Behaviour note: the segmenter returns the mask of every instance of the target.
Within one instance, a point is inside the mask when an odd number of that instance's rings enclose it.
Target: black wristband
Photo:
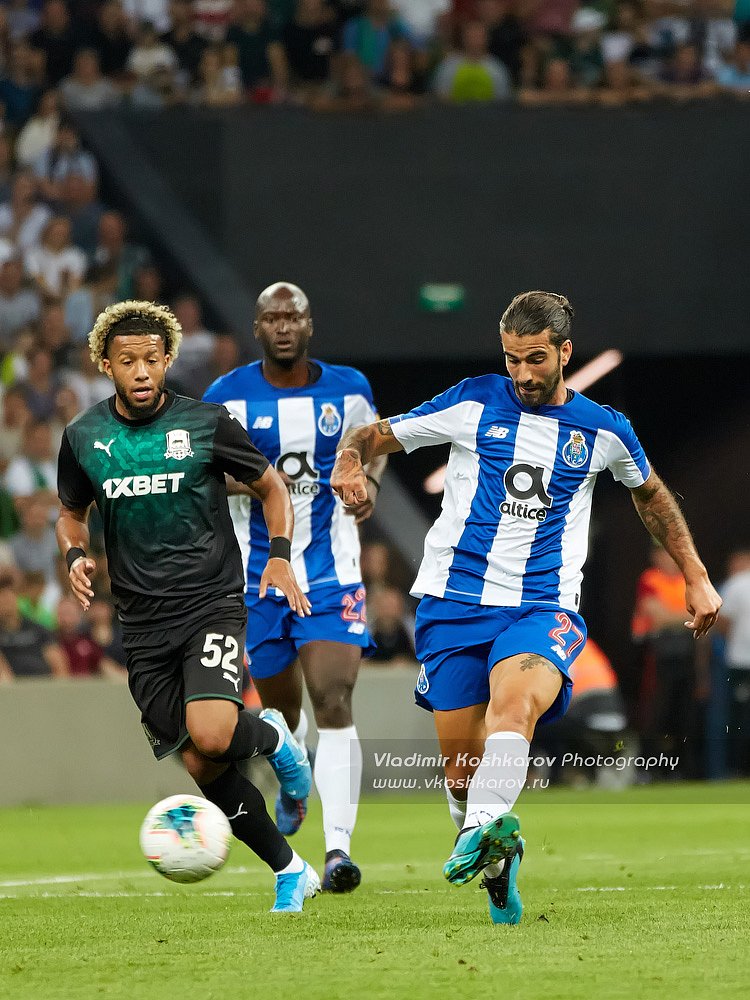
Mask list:
[[[379,493],[382,484],[373,477],[369,475],[366,475],[366,480],[371,483],[376,487]]]
[[[280,558],[290,562],[291,559],[291,544],[290,540],[282,536],[276,536],[270,540],[269,558]]]
[[[72,547],[67,551],[65,558],[69,572],[72,566],[72,565],[77,559],[86,557],[86,552],[81,547]]]

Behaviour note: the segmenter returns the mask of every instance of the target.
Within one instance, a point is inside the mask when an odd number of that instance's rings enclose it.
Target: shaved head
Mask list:
[[[304,291],[294,284],[287,282],[277,282],[270,285],[261,292],[256,302],[255,311],[256,320],[264,312],[272,308],[278,302],[284,302],[296,312],[309,315],[310,309],[309,301]]]

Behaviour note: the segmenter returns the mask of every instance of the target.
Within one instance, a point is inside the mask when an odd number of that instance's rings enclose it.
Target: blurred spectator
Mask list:
[[[345,52],[356,55],[362,64],[375,80],[383,77],[385,70],[388,50],[392,42],[402,38],[415,45],[417,41],[409,27],[391,9],[390,0],[367,0],[365,14],[351,18],[345,23],[342,35],[342,47]]]
[[[645,656],[641,696],[641,728],[644,735],[644,749],[648,752],[662,748],[665,737],[673,750],[680,750],[687,739],[695,735],[696,719],[694,701],[696,674],[695,644],[692,633],[684,624],[687,616],[684,578],[671,556],[661,546],[654,544],[650,554],[651,565],[639,577],[631,632],[635,640],[643,644]],[[683,760],[683,774],[688,755],[695,748],[687,747]]]
[[[130,53],[127,63],[127,69],[140,81],[148,81],[158,70],[165,70],[172,74],[177,68],[177,57],[172,48],[160,39],[153,23],[149,22],[143,22],[140,27],[135,44]]]
[[[120,79],[124,74],[132,44],[127,28],[127,19],[120,3],[116,0],[107,0],[100,7],[97,13],[97,24],[92,34],[91,44],[98,54],[101,72],[108,77]]]
[[[368,595],[368,614],[371,632],[377,647],[372,656],[372,661],[381,662],[402,658],[415,659],[413,640],[405,624],[406,610],[404,595],[393,587],[387,587],[375,591],[374,595]]]
[[[123,643],[122,629],[116,617],[113,605],[98,594],[92,601],[88,615],[91,637],[102,649],[105,656],[119,665],[126,663],[126,655]]]
[[[18,594],[11,577],[1,577],[0,582],[0,679],[8,681],[23,677],[65,677],[68,672],[66,658],[50,632],[23,616],[18,609]]]
[[[170,30],[171,25],[169,13],[169,0],[121,0],[123,9],[131,25],[131,30],[136,31],[138,26],[145,22],[152,24],[158,33],[164,33]]]
[[[675,100],[687,100],[714,96],[718,91],[717,85],[703,68],[698,46],[689,42],[678,46],[660,74],[660,79],[665,86],[664,91]]]
[[[115,679],[124,679],[127,675],[125,669],[106,655],[101,647],[91,636],[84,627],[82,609],[77,600],[72,597],[65,597],[60,600],[57,610],[58,625],[56,638],[68,662],[69,676],[78,677],[106,676]]]
[[[726,675],[730,698],[728,723],[730,759],[731,767],[741,775],[750,775],[750,550],[738,550],[732,554],[729,563],[729,577],[721,589],[723,601],[719,623],[720,629],[727,636],[724,656],[726,667]]]
[[[606,16],[592,7],[585,7],[576,11],[571,21],[572,41],[567,57],[570,63],[573,80],[579,85],[588,88],[597,86],[602,79],[604,63],[601,44],[602,40],[602,31],[607,22]]]
[[[400,19],[407,27],[414,42],[421,47],[425,47],[434,41],[441,32],[441,23],[447,23],[452,6],[451,0],[393,0],[391,6]]]
[[[34,420],[44,421],[49,420],[54,413],[55,395],[59,386],[59,375],[55,372],[52,354],[45,348],[38,344],[30,351],[27,377],[19,385]]]
[[[651,100],[654,95],[653,88],[642,81],[639,74],[625,62],[610,62],[605,65],[602,86],[594,95],[598,103],[607,107],[618,107],[633,102],[640,103]]]
[[[20,451],[25,428],[32,418],[21,389],[17,386],[11,386],[5,390],[2,399],[2,418],[0,422],[0,472],[5,472],[9,463]]]
[[[29,168],[35,165],[43,155],[48,153],[54,142],[60,122],[58,95],[56,90],[48,90],[42,94],[36,112],[26,123],[17,137],[15,148],[16,160],[20,167]]]
[[[34,165],[34,170],[41,195],[51,202],[58,202],[62,195],[64,181],[73,173],[92,182],[98,182],[98,169],[96,161],[92,154],[82,148],[79,135],[72,123],[63,119],[60,123],[52,146],[41,155]]]
[[[11,41],[16,42],[25,38],[38,28],[40,21],[38,5],[28,3],[28,0],[9,0],[6,6],[6,18]]]
[[[427,82],[418,68],[416,54],[411,45],[406,40],[397,40],[392,43],[388,54],[384,76],[381,82],[381,107],[385,110],[410,110],[418,105],[427,88]]]
[[[42,10],[40,27],[29,36],[30,45],[44,53],[46,65],[46,80],[49,85],[55,86],[71,71],[75,52],[81,46],[83,39],[81,33],[72,22],[65,0],[45,0]]]
[[[727,62],[721,63],[717,66],[714,76],[716,83],[723,89],[740,96],[747,98],[750,94],[750,36],[747,40],[738,41]]]
[[[183,100],[184,96],[183,92],[178,88],[176,75],[172,70],[165,67],[160,67],[152,71],[149,76],[140,79],[130,93],[130,101],[133,106],[153,111],[159,111],[177,104]]]
[[[366,112],[375,110],[379,105],[379,96],[376,91],[372,80],[366,69],[355,54],[345,53],[337,61],[333,75],[327,87],[320,91],[309,95],[309,107],[316,112]]]
[[[38,320],[41,310],[40,296],[36,289],[24,287],[23,261],[19,251],[4,241],[0,251],[0,353],[8,350],[15,335],[24,327]]]
[[[369,597],[377,591],[390,587],[391,563],[391,554],[388,546],[382,542],[368,542],[362,545],[360,563],[363,581]]]
[[[75,369],[64,372],[62,376],[64,383],[72,388],[79,402],[82,411],[113,395],[114,390],[111,382],[97,367],[91,359],[88,344],[81,346],[78,355],[78,364]]]
[[[8,124],[18,130],[30,116],[37,102],[41,90],[34,52],[24,40],[13,45],[7,70],[0,80],[0,101],[5,105],[5,116]]]
[[[47,504],[32,500],[24,506],[20,513],[21,530],[8,540],[17,568],[24,573],[34,572],[43,574],[46,586],[56,586],[56,569],[59,553],[54,530],[49,521]]]
[[[535,7],[528,20],[528,30],[536,39],[543,38],[553,41],[571,36],[571,22],[574,12],[579,8],[579,0],[545,0]]]
[[[151,257],[149,252],[145,247],[127,242],[127,224],[122,214],[116,211],[105,211],[99,219],[98,240],[93,257],[93,268],[90,276],[91,280],[106,290],[113,301],[133,298],[135,293],[135,275],[138,270],[149,265]]]
[[[56,579],[51,587],[44,573],[36,571],[22,573],[17,604],[21,615],[52,632],[56,629],[57,625],[55,610],[61,594],[60,586]]]
[[[529,41],[528,33],[511,3],[506,0],[477,0],[476,9],[477,17],[485,26],[488,32],[488,52],[502,62],[509,74],[514,84],[518,85],[521,81],[523,58],[523,52]]]
[[[229,334],[220,334],[215,337],[214,350],[210,369],[209,384],[217,378],[230,372],[240,364],[241,359],[237,339]]]
[[[234,21],[227,33],[227,41],[236,47],[244,89],[253,92],[256,100],[269,100],[282,98],[287,91],[289,72],[287,58],[277,30],[272,26],[268,16],[266,0],[237,0],[234,10]]]
[[[194,295],[181,295],[175,302],[173,308],[174,314],[182,326],[182,339],[178,358],[169,370],[168,375],[170,380],[178,383],[188,394],[199,399],[210,381],[210,367],[214,352],[215,342],[215,334],[204,328],[200,303]]]
[[[37,202],[34,179],[29,172],[20,172],[13,181],[10,200],[0,206],[0,235],[13,243],[22,251],[26,252],[39,245],[43,232],[51,217],[51,213],[48,207]]]
[[[455,103],[472,102],[486,102],[506,100],[511,96],[510,78],[508,72],[499,60],[489,54],[487,29],[481,21],[472,20],[464,23],[461,28],[461,45],[459,50],[446,56],[437,68],[433,81],[433,88],[436,94],[444,100]]]
[[[11,141],[7,135],[0,133],[0,203],[8,201],[12,192],[13,169],[12,165],[13,159],[13,149]]]
[[[134,290],[133,297],[139,300],[153,302],[162,302],[164,279],[159,269],[154,264],[138,266],[133,276]]]
[[[68,424],[81,412],[80,402],[73,388],[63,383],[58,390],[55,396],[55,410],[51,422],[51,429],[53,453],[58,455],[63,433]]]
[[[551,58],[546,63],[543,70],[541,88],[523,87],[519,93],[519,101],[526,106],[535,106],[553,104],[579,104],[588,102],[593,98],[589,89],[577,85],[573,80],[569,62],[563,58]]]
[[[175,54],[180,77],[181,86],[186,89],[195,84],[198,78],[198,70],[207,42],[194,31],[194,18],[193,5],[187,0],[173,0],[170,4],[171,30],[162,36],[162,40]]]
[[[109,78],[102,75],[99,56],[94,48],[84,48],[76,52],[72,74],[63,79],[59,87],[63,106],[69,111],[100,111],[115,107],[122,97]]]
[[[293,80],[296,84],[306,87],[324,84],[330,75],[332,58],[338,49],[338,29],[334,9],[324,0],[298,0],[294,16],[283,29],[282,38]]]
[[[64,308],[60,302],[52,301],[44,306],[39,325],[39,345],[51,354],[54,368],[57,372],[71,363],[73,351],[72,341],[70,331],[66,323]]]
[[[43,420],[31,419],[25,427],[22,438],[22,449],[10,462],[5,472],[3,481],[5,488],[14,499],[19,510],[32,498],[42,500],[47,506],[48,510],[57,510],[56,457],[53,453],[49,423]]]
[[[198,72],[198,83],[193,92],[193,99],[201,105],[219,107],[236,105],[243,100],[241,75],[234,71],[237,67],[226,67],[223,63],[224,50],[233,46],[216,46],[204,49],[201,57]]]
[[[83,251],[71,243],[71,222],[66,216],[58,215],[49,220],[42,235],[41,244],[28,250],[25,255],[25,271],[34,279],[41,294],[46,297],[56,298],[66,296],[80,285],[86,272],[87,263]]]
[[[220,42],[224,40],[232,20],[233,0],[194,0],[191,4],[194,21],[194,27],[197,34],[208,41],[213,43]]]

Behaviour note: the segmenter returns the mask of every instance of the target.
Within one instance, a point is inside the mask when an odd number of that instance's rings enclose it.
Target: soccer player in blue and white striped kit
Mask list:
[[[339,442],[345,431],[376,419],[371,389],[365,376],[354,368],[328,364],[308,358],[308,345],[314,329],[306,293],[294,285],[280,281],[262,291],[256,303],[254,333],[263,350],[263,360],[239,368],[218,379],[205,393],[205,400],[224,404],[246,429],[254,445],[267,457],[288,485],[296,519],[290,556],[296,579],[313,606],[308,616],[295,615],[283,598],[259,593],[262,570],[267,560],[269,539],[259,503],[251,503],[251,490],[237,483],[233,492],[248,494],[231,497],[231,513],[246,569],[247,653],[249,670],[265,707],[280,709],[299,742],[304,742],[308,724],[302,706],[302,676],[310,696],[319,733],[313,773],[322,804],[326,856],[323,890],[348,893],[360,884],[360,870],[350,857],[350,842],[356,818],[362,771],[361,748],[352,715],[351,697],[361,657],[375,648],[366,626],[365,594],[359,563],[360,546],[357,524],[372,512],[386,458],[377,458],[366,471],[367,502],[359,505],[357,512],[346,511],[328,483]],[[280,792],[276,803],[277,826],[286,836],[297,832],[307,805]]]
[[[332,486],[351,510],[366,502],[364,466],[377,455],[450,442],[442,512],[426,537],[424,557],[412,593],[421,599],[417,614],[416,645],[421,667],[416,686],[416,702],[432,711],[443,756],[450,813],[461,832],[443,870],[448,881],[462,885],[483,871],[494,923],[517,924],[523,911],[516,881],[524,844],[513,808],[526,780],[530,743],[537,723],[555,720],[567,710],[571,695],[570,666],[583,648],[587,630],[579,609],[593,487],[598,473],[606,469],[628,488],[643,524],[674,558],[686,579],[687,626],[698,639],[714,624],[721,604],[674,497],[651,467],[629,422],[623,415],[565,387],[562,373],[571,356],[571,305],[561,294],[533,291],[515,297],[500,321],[502,348],[509,378],[494,374],[466,380],[403,415],[377,422],[344,435],[331,479]]]

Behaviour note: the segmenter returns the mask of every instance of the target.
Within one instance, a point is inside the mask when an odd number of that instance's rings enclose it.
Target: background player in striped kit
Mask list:
[[[515,878],[524,852],[517,818],[511,811],[526,781],[529,745],[537,722],[551,721],[565,712],[572,692],[569,668],[585,642],[586,628],[578,612],[593,488],[597,473],[606,469],[627,486],[644,525],[675,559],[686,579],[687,626],[698,638],[714,624],[721,602],[696,551],[691,534],[673,496],[651,468],[626,417],[566,388],[562,375],[572,353],[570,331],[573,310],[562,295],[532,291],[515,297],[500,321],[502,348],[510,379],[493,374],[467,380],[405,414],[346,434],[330,482],[351,510],[367,500],[364,466],[378,455],[442,443],[451,443],[442,513],[426,537],[424,558],[412,593],[421,599],[417,615],[416,648],[422,665],[416,687],[416,702],[432,711],[446,764],[446,787],[451,814],[461,832],[443,873],[452,882],[463,885],[484,870],[492,921],[517,924],[523,912]]]
[[[259,579],[268,552],[268,533],[257,504],[244,494],[233,498],[233,519],[246,567],[246,601],[248,608],[248,665],[264,706],[280,709],[300,742],[305,738],[308,724],[301,707],[303,676],[313,706],[319,736],[313,774],[322,803],[326,858],[323,888],[337,892],[352,891],[360,882],[360,870],[349,856],[351,835],[355,824],[362,769],[361,749],[352,716],[351,698],[362,652],[373,647],[366,626],[365,595],[359,563],[358,523],[371,514],[386,458],[377,458],[364,470],[366,496],[352,517],[331,490],[329,481],[338,443],[347,430],[371,422],[376,416],[369,382],[357,369],[310,360],[307,349],[314,329],[308,299],[298,286],[282,282],[266,287],[256,302],[254,333],[263,350],[263,361],[241,367],[216,381],[206,392],[204,399],[222,403],[245,426],[254,444],[275,466],[288,485],[296,516],[291,561],[300,587],[310,596],[312,615],[301,619],[291,614],[283,601],[258,600]],[[304,816],[304,807],[281,793],[276,803],[278,828],[287,835],[296,832]]]

